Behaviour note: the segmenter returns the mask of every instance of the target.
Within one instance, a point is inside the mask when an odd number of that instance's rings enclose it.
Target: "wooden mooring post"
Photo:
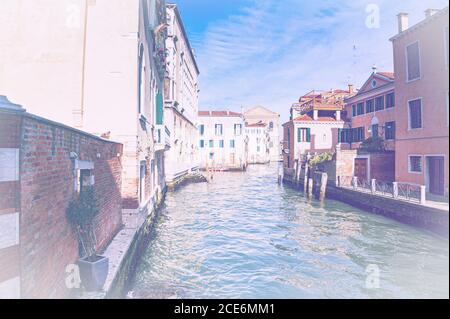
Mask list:
[[[305,164],[305,168],[304,183],[303,190],[305,194],[307,193],[308,181],[309,175],[308,177],[309,173],[309,166],[307,161]]]
[[[319,195],[319,199],[320,201],[324,201],[326,196],[326,191],[328,180],[328,174],[326,173],[321,173],[320,184]]]
[[[307,186],[308,184],[307,189],[308,189],[307,193],[309,198],[312,198],[313,196],[314,182],[313,178],[309,178],[308,181]]]

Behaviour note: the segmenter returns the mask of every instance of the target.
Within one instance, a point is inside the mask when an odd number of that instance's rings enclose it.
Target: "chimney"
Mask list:
[[[439,11],[440,10],[434,9],[427,9],[425,12],[425,17],[428,18],[430,17]]]
[[[407,13],[400,13],[397,15],[398,19],[398,32],[400,33],[408,29],[409,25],[409,14]]]
[[[351,95],[354,91],[354,85],[353,84],[349,84],[348,86],[348,90]]]

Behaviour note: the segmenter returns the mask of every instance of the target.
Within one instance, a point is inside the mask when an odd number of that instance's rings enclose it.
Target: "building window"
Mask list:
[[[375,110],[377,111],[384,110],[384,96],[380,96],[375,99]]]
[[[220,148],[224,148],[224,140],[220,140],[219,142],[219,146]]]
[[[156,125],[163,125],[164,121],[163,120],[164,105],[163,96],[162,92],[158,92],[156,95]]]
[[[94,185],[94,178],[93,171],[90,169],[80,169],[79,172],[79,193],[83,192],[86,188],[87,188]]]
[[[235,140],[230,140],[230,148],[235,148]]]
[[[354,105],[352,105],[352,115],[353,117],[357,116],[357,107],[354,103]]]
[[[215,127],[215,132],[216,136],[220,136],[223,135],[223,125],[221,124],[216,124]]]
[[[370,113],[374,112],[374,101],[373,99],[371,100],[366,101],[366,113]]]
[[[419,79],[421,75],[420,64],[420,53],[419,42],[416,42],[411,44],[406,47],[407,63],[407,77],[408,81],[413,81]]]
[[[200,140],[200,148],[204,148],[205,146],[205,141],[204,140]]]
[[[422,103],[421,99],[417,99],[417,100],[410,101],[408,102],[409,112],[409,129],[417,129],[422,128]]]
[[[139,82],[139,92],[138,90],[139,97],[138,112],[139,114],[143,113],[144,105],[145,107],[145,73],[146,67],[145,63],[144,50],[143,45],[141,45],[140,50],[140,55]]]
[[[299,143],[302,142],[306,142],[310,143],[311,141],[311,129],[309,128],[298,128],[298,134],[297,139]]]
[[[209,140],[209,146],[210,148],[214,148],[214,140]]]
[[[259,153],[261,151],[261,147],[259,146],[257,146],[257,152]]]
[[[418,156],[412,155],[414,156],[409,156],[409,172],[412,173],[421,173],[422,171],[422,156]]]
[[[374,80],[372,82],[372,88],[376,88],[377,84],[377,82],[378,81]]]
[[[353,128],[352,131],[352,142],[360,142],[364,141],[365,137],[364,127],[359,127],[357,128]]]
[[[338,129],[338,143],[350,143],[351,141],[351,130],[349,129]]]
[[[274,127],[274,123],[272,122],[270,122],[269,125],[269,131],[273,131]]]
[[[357,106],[357,115],[361,115],[364,114],[364,103],[358,103]]]
[[[371,127],[372,133],[372,137],[378,137],[379,135],[379,125],[377,124],[373,124]]]
[[[201,136],[203,136],[205,132],[205,127],[203,124],[199,126],[199,132]]]
[[[209,153],[209,159],[212,160],[213,160],[214,156],[214,153],[210,152],[212,153]]]
[[[395,122],[386,122],[385,127],[385,139],[388,140],[394,140],[395,138]]]
[[[234,127],[234,132],[235,136],[239,136],[242,135],[242,124],[235,124]]]
[[[391,108],[395,106],[395,95],[394,93],[390,93],[386,95],[386,108]]]

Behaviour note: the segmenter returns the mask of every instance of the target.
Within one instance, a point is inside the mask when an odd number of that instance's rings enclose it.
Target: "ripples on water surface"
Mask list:
[[[168,195],[156,226],[154,237],[142,258],[132,293],[137,298],[383,298],[449,297],[449,241],[440,238],[385,218],[367,213],[336,201],[328,201],[322,205],[318,202],[305,199],[301,193],[277,184],[277,165],[265,166],[251,166],[246,173],[218,173],[212,184],[194,184]],[[367,267],[373,264],[380,268],[380,289],[366,289]]]

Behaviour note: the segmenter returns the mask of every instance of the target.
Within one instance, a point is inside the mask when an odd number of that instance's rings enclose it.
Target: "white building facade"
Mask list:
[[[177,5],[173,4],[167,4],[167,18],[168,28],[166,44],[167,52],[167,70],[165,84],[165,100],[164,117],[165,123],[170,132],[170,149],[165,156],[165,164],[166,182],[170,189],[191,173],[199,170],[199,158],[198,135],[198,110],[199,86],[198,82],[199,72],[195,57],[185,30]]]
[[[163,92],[165,69],[165,2],[161,0],[98,0],[94,1],[78,0],[4,0],[0,7],[0,86],[2,93],[26,107],[29,112],[123,143],[124,147],[123,161],[122,192],[125,208],[145,208],[160,197],[165,188],[164,173],[164,154],[169,145],[168,132],[163,123],[164,99]]]
[[[244,131],[245,124],[242,114],[228,111],[199,111],[199,137],[200,163],[201,169],[230,170],[244,170],[247,165],[247,155],[248,151],[246,137]]]
[[[267,142],[267,146],[269,150],[269,155],[270,161],[281,161],[281,138],[280,134],[281,130],[280,121],[280,115],[266,108],[261,106],[257,106],[247,110],[244,114],[245,121],[247,125],[251,125],[259,123],[265,124],[267,128],[268,135]],[[256,151],[257,146],[255,145],[251,146],[252,142],[250,142],[249,147],[251,149],[255,149]]]
[[[248,154],[247,158],[248,164],[263,164],[270,163],[271,159],[270,150],[271,152],[270,143],[271,139],[268,125],[261,123],[257,123],[255,124],[247,124],[245,128],[245,134],[248,141]]]

